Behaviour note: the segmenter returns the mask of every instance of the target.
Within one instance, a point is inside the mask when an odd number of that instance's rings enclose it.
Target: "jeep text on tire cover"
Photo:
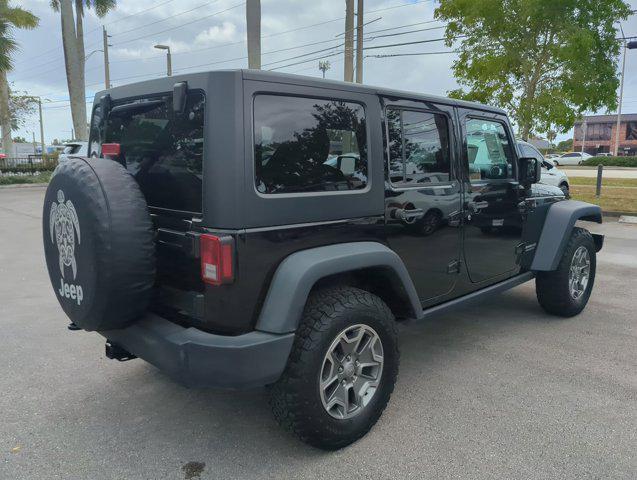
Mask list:
[[[269,385],[272,409],[279,422],[309,444],[333,450],[352,443],[370,430],[389,401],[399,369],[397,323],[407,319],[421,319],[477,301],[535,278],[539,303],[550,315],[575,316],[586,306],[594,285],[597,254],[604,240],[575,224],[579,220],[602,222],[598,206],[565,199],[561,188],[539,184],[542,158],[522,156],[503,110],[451,99],[268,72],[235,70],[182,75],[113,88],[96,94],[90,127],[89,158],[72,157],[57,167],[44,199],[43,236],[46,261],[52,285],[62,308],[76,326],[105,336],[107,357],[124,361],[140,356],[186,386],[238,389]]]

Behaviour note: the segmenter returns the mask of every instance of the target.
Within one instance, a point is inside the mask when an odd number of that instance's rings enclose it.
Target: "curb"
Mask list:
[[[0,189],[13,189],[32,188],[36,188],[47,187],[49,183],[26,183],[24,184],[16,184],[0,185]]]
[[[614,211],[602,211],[602,215],[605,216],[611,217],[632,216],[636,216],[637,212]]]

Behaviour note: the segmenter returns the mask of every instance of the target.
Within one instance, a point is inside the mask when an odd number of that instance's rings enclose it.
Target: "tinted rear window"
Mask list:
[[[165,96],[140,99],[122,106],[115,105],[108,117],[104,143],[120,143],[122,161],[138,182],[149,206],[166,209],[199,213],[202,211],[202,181],[204,146],[204,112],[205,100],[202,92],[190,91],[184,114],[172,112],[172,93]]]
[[[365,116],[363,107],[359,104],[337,100],[269,95],[258,95],[254,101],[254,148],[257,191],[264,194],[323,192],[355,190],[366,188],[368,173]]]

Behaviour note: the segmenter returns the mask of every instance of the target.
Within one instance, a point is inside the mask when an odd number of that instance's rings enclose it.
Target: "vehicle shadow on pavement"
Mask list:
[[[103,381],[95,380],[91,388],[71,400],[82,406],[71,416],[63,403],[48,427],[58,429],[70,449],[86,449],[88,445],[100,445],[100,455],[122,455],[122,450],[132,458],[117,460],[130,465],[129,461],[157,462],[179,466],[191,462],[205,462],[207,474],[215,473],[210,478],[236,475],[239,471],[248,478],[255,477],[266,467],[270,476],[294,476],[295,470],[288,470],[290,464],[303,463],[304,467],[311,470],[312,460],[320,463],[325,456],[336,455],[304,445],[278,426],[270,412],[265,389],[236,392],[188,389],[175,383],[152,366],[139,360],[120,363],[105,360],[109,374]],[[544,323],[548,320],[528,291],[517,289],[478,307],[462,309],[455,313],[401,328],[401,369],[393,401],[371,434],[343,451],[373,449],[387,441],[387,437],[395,435],[396,426],[391,424],[409,417],[404,415],[405,401],[412,397],[427,398],[429,379],[435,377],[442,365],[462,360],[463,353],[480,349],[482,343],[523,323]],[[73,435],[63,435],[71,430]]]

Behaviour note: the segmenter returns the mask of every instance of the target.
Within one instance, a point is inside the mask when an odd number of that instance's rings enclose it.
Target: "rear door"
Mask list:
[[[205,98],[204,91],[193,89],[188,92],[186,105],[184,113],[174,111],[172,105],[172,92],[161,93],[114,101],[110,110],[104,115],[99,104],[95,107],[91,127],[91,156],[101,156],[101,143],[119,143],[121,152],[117,159],[134,176],[146,201],[157,232],[156,252],[157,258],[157,285],[160,289],[153,305],[154,309],[166,314],[185,314],[196,323],[202,321],[202,293],[204,288],[199,273],[199,262],[194,254],[192,231],[198,229],[202,216],[202,185],[204,146],[204,120]]]
[[[517,251],[520,247],[522,235],[523,218],[519,205],[523,193],[517,180],[516,164],[517,158],[513,136],[505,116],[490,113],[459,108],[459,113],[464,144],[463,153],[467,177],[465,181],[465,208],[464,253],[470,278],[473,283],[495,281],[514,274],[520,269],[517,263]]]
[[[461,196],[458,176],[456,132],[454,128],[454,113],[452,107],[424,102],[385,99],[385,167],[387,176],[385,186],[385,220],[388,244],[400,256],[407,268],[423,303],[434,303],[452,292],[457,279],[460,266],[461,244]]]

